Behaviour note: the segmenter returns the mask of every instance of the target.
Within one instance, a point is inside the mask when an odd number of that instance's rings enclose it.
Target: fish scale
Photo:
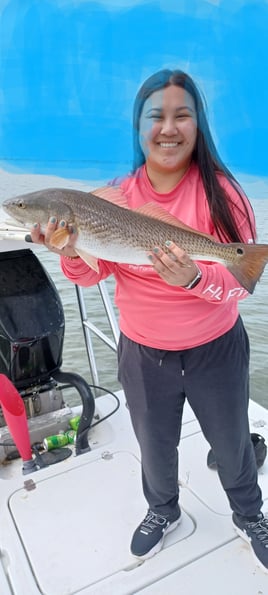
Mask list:
[[[156,245],[168,254],[168,249],[165,244],[167,240],[172,241],[180,246],[193,258],[204,260],[213,261],[213,252],[217,245],[217,261],[222,262],[226,261],[233,262],[237,259],[232,245],[216,243],[204,236],[197,234],[191,234],[183,229],[146,216],[138,212],[124,209],[106,201],[104,206],[100,203],[104,200],[92,195],[90,212],[84,217],[78,217],[74,212],[74,217],[82,237],[76,245],[94,250],[97,238],[103,243],[106,239],[106,244],[110,248],[106,259],[114,261],[113,249],[118,244],[118,248],[121,252],[121,262],[130,263],[130,257],[133,264],[148,264],[148,254]],[[88,233],[89,227],[94,227],[94,236]],[[122,246],[127,247],[122,253]]]

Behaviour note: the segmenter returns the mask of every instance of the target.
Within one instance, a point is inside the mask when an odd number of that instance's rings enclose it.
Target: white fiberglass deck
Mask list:
[[[186,407],[180,451],[180,469],[182,521],[178,528],[166,537],[164,550],[146,562],[137,561],[129,552],[129,543],[134,529],[144,515],[146,508],[141,489],[139,451],[129,420],[129,415],[121,392],[121,407],[111,418],[92,429],[89,435],[92,451],[79,457],[73,456],[62,462],[27,476],[21,474],[21,460],[0,466],[0,595],[128,595],[138,593],[160,595],[261,595],[268,594],[268,576],[256,567],[249,548],[233,531],[229,507],[216,473],[205,466],[208,447],[190,408]],[[264,435],[268,444],[268,412],[252,402],[250,408],[251,429]],[[97,399],[97,409],[101,416],[114,408],[113,397],[105,396]],[[268,461],[258,473],[264,497],[268,498]],[[24,482],[30,480],[34,483],[32,491],[25,489]]]

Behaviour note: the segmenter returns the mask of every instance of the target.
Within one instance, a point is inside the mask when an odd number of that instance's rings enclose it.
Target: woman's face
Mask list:
[[[186,171],[191,161],[193,151],[195,147],[197,135],[197,122],[195,109],[193,99],[189,93],[182,88],[175,85],[153,92],[149,98],[144,103],[140,119],[139,141],[145,156],[147,166],[151,167],[154,171],[165,172]]]

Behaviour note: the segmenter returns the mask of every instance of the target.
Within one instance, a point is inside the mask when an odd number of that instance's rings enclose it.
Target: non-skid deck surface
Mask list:
[[[248,547],[236,535],[232,526],[230,510],[216,472],[208,469],[206,465],[208,446],[190,409],[186,407],[180,450],[180,470],[182,521],[178,528],[166,537],[163,551],[146,562],[137,561],[129,552],[129,544],[133,531],[146,512],[146,504],[142,495],[140,472],[139,451],[129,420],[129,415],[121,392],[121,407],[113,417],[90,433],[91,452],[79,457],[74,456],[59,464],[26,477],[22,476],[18,463],[12,463],[8,469],[0,468],[0,527],[0,576],[7,577],[11,588],[1,580],[1,595],[103,595],[133,595],[137,593],[161,595],[215,595],[265,595],[268,591],[268,576],[257,570]],[[267,412],[255,404],[250,404],[251,431],[261,431],[267,442]],[[258,475],[264,496],[268,498],[268,464],[267,461]],[[104,416],[111,408],[111,399],[105,396],[98,399],[98,410]],[[26,490],[24,480],[33,480],[33,490]]]

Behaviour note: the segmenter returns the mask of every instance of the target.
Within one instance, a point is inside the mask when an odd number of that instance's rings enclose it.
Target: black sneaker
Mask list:
[[[131,552],[134,556],[146,559],[151,557],[161,550],[165,535],[175,529],[179,524],[181,515],[181,511],[179,511],[177,518],[173,519],[172,520],[154,512],[149,509],[146,516],[134,533],[131,544]]]
[[[254,557],[257,564],[264,572],[268,573],[268,518],[261,513],[256,518],[250,519],[246,519],[234,513],[232,518],[234,526],[238,534],[251,545]]]

